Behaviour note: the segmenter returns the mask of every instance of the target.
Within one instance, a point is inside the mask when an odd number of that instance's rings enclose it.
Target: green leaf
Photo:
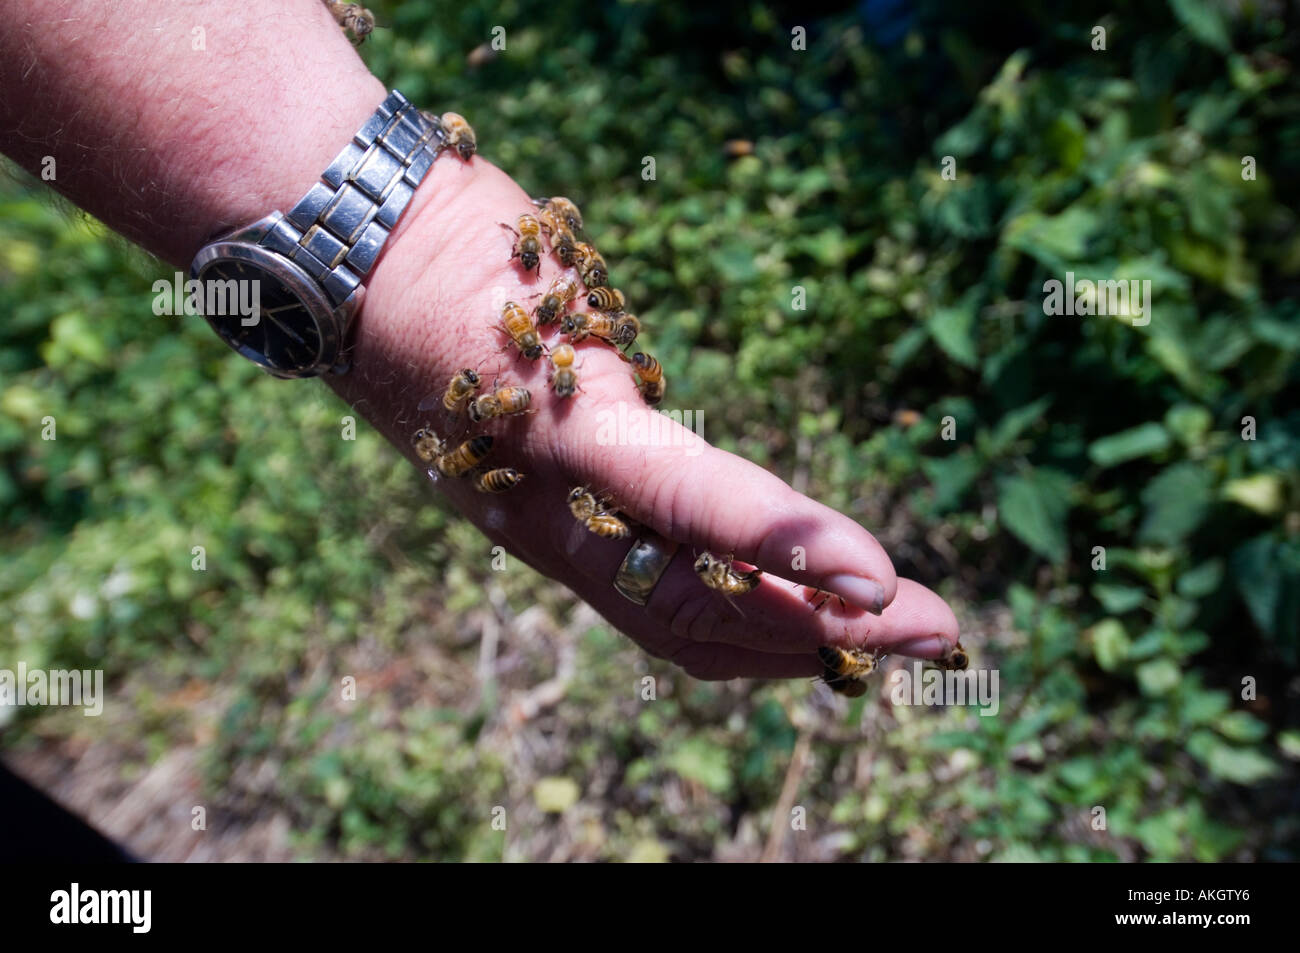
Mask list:
[[[1236,711],[1225,714],[1216,725],[1217,730],[1229,740],[1244,743],[1254,743],[1262,741],[1267,737],[1269,729],[1266,724],[1244,711]]]
[[[931,336],[939,346],[952,360],[965,367],[972,368],[976,366],[978,358],[974,336],[975,312],[973,305],[962,303],[954,306],[939,309],[929,318],[928,326]]]
[[[1172,810],[1165,813],[1145,818],[1134,827],[1134,834],[1144,847],[1158,859],[1179,856],[1182,852],[1179,832],[1180,822],[1178,817]]]
[[[1001,418],[988,441],[987,452],[990,456],[1000,454],[1010,446],[1026,428],[1042,419],[1044,413],[1055,399],[1055,395],[1047,395],[1022,407],[1008,412]]]
[[[1277,770],[1275,763],[1261,753],[1253,749],[1231,745],[1207,732],[1197,732],[1189,741],[1187,749],[1190,754],[1206,765],[1211,774],[1223,780],[1244,785],[1256,784],[1273,776]]]
[[[1170,0],[1171,9],[1176,17],[1198,41],[1221,53],[1228,53],[1231,48],[1229,32],[1221,6],[1208,0]]]
[[[934,506],[938,512],[948,512],[957,506],[965,493],[983,470],[983,463],[973,451],[965,450],[943,457],[926,457],[921,462],[921,468],[931,482],[934,492]]]
[[[1280,513],[1285,505],[1285,486],[1281,475],[1273,473],[1259,473],[1231,480],[1222,487],[1221,494],[1225,499],[1232,501],[1265,516],[1272,516]]]
[[[1095,213],[1076,205],[1054,216],[1046,216],[1037,211],[1026,212],[1011,220],[1004,230],[1003,240],[1006,244],[1023,252],[1055,271],[1063,271],[1082,260],[1087,250],[1089,240],[1102,224]]]
[[[1225,567],[1224,561],[1220,559],[1211,559],[1179,576],[1176,586],[1177,592],[1186,599],[1198,599],[1209,595],[1217,589],[1223,578]]]
[[[712,261],[726,282],[739,285],[749,283],[757,276],[758,271],[755,265],[753,251],[749,246],[736,242],[728,242],[712,254]]]
[[[1143,693],[1150,696],[1160,696],[1166,694],[1174,688],[1181,679],[1181,671],[1175,663],[1167,659],[1159,658],[1138,667],[1137,672],[1138,681]]]
[[[1147,596],[1147,591],[1140,587],[1101,583],[1092,586],[1092,592],[1108,613],[1118,615],[1135,610],[1143,604]]]
[[[1146,486],[1142,494],[1142,500],[1146,507],[1146,513],[1138,534],[1139,541],[1169,545],[1179,544],[1200,526],[1208,511],[1212,498],[1213,477],[1209,470],[1196,463],[1184,462],[1167,468]]]
[[[1251,616],[1260,630],[1277,642],[1289,664],[1295,664],[1300,633],[1300,545],[1293,541],[1279,542],[1266,533],[1239,546],[1233,553],[1230,562],[1234,581]]]
[[[1165,427],[1181,443],[1186,446],[1198,446],[1202,444],[1213,423],[1212,415],[1207,409],[1198,405],[1183,403],[1171,407],[1166,413],[1164,419]]]
[[[1007,529],[1033,551],[1053,563],[1064,562],[1068,551],[1066,521],[1070,506],[1068,496],[1072,483],[1069,477],[1057,471],[1040,469],[1004,478],[998,482],[998,507],[1000,521]]]
[[[667,764],[684,778],[694,781],[716,794],[723,794],[731,789],[732,779],[728,750],[712,743],[701,737],[686,738],[667,758]]]
[[[893,341],[889,351],[889,362],[892,368],[900,368],[906,365],[917,353],[924,344],[927,336],[926,328],[921,327],[911,327]]]
[[[1122,623],[1115,619],[1104,619],[1089,630],[1094,654],[1098,664],[1105,671],[1114,671],[1126,658],[1131,644],[1124,627]]]
[[[1094,441],[1089,447],[1088,453],[1091,460],[1101,467],[1108,467],[1163,451],[1171,445],[1169,434],[1161,424],[1149,422],[1138,426]]]

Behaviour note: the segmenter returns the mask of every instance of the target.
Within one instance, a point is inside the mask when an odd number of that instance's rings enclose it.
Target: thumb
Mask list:
[[[699,434],[666,415],[646,407],[632,390],[631,398],[609,401],[588,417],[567,419],[560,423],[559,457],[566,470],[595,490],[608,490],[620,510],[670,540],[719,555],[729,555],[775,575],[835,594],[857,607],[878,614],[894,600],[899,583],[892,563],[875,537],[850,518],[800,494],[776,476],[753,463],[710,446]]]

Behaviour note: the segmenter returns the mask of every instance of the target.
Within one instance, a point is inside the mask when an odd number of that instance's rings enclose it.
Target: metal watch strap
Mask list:
[[[344,303],[373,268],[387,239],[443,145],[446,135],[439,124],[416,109],[400,92],[393,90],[324,172],[321,179],[288,213],[283,216],[259,243],[292,259],[320,283],[334,307]]]

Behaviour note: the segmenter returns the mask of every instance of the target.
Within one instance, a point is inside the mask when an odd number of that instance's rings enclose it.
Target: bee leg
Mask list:
[[[742,619],[747,618],[744,612],[730,595],[726,593],[721,593],[724,598],[739,615]]]
[[[818,588],[817,592],[823,596],[813,609],[814,612],[819,611],[829,602],[831,598],[835,598],[839,603],[842,610],[848,608],[844,599],[838,595]]]

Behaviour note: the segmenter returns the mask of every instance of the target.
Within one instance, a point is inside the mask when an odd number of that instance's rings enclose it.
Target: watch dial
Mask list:
[[[315,319],[293,291],[280,280],[257,266],[246,262],[225,260],[213,262],[198,275],[203,285],[205,316],[231,346],[273,368],[292,369],[315,365],[321,354],[321,336]],[[209,304],[215,305],[213,314],[208,311]]]

